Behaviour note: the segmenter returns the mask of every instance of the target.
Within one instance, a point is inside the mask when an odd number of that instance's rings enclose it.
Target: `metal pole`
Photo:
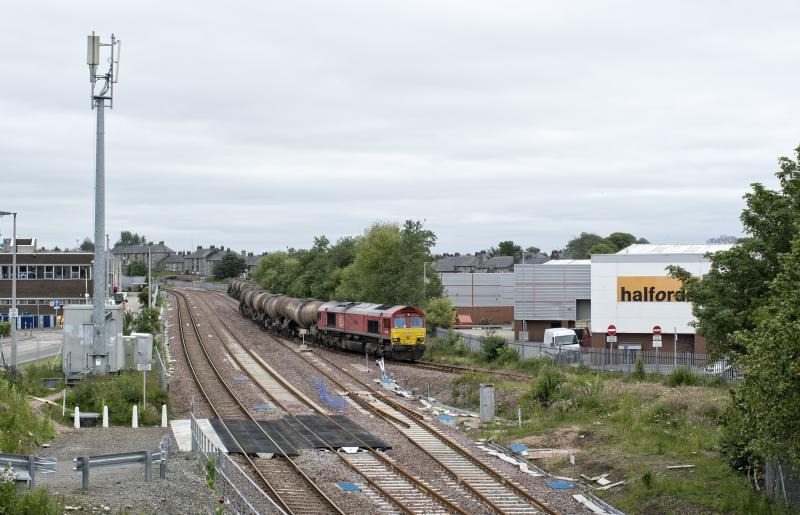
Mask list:
[[[151,248],[148,244],[148,308],[152,308],[152,282],[151,261]]]
[[[17,286],[17,249],[16,226],[16,221],[17,213],[13,213],[13,225],[12,234],[13,242],[12,265],[12,301],[11,308],[16,314],[17,306],[17,300],[16,296]],[[11,324],[11,335],[12,339],[11,356],[11,362],[12,374],[16,374],[17,358],[17,328],[18,312],[13,320],[9,317]]]
[[[95,97],[95,108],[97,112],[95,208],[94,261],[93,286],[93,312],[94,334],[92,350],[94,360],[91,365],[94,369],[95,373],[104,374],[106,369],[107,355],[104,351],[106,336],[105,305],[105,285],[106,281],[105,258],[105,188],[104,165],[104,99]]]
[[[677,366],[677,329],[675,326],[674,331],[674,335],[673,356],[673,372],[676,370]]]
[[[143,413],[145,409],[146,411],[146,370],[143,366]]]
[[[87,490],[89,487],[89,457],[87,456],[80,457],[82,465],[82,489]]]

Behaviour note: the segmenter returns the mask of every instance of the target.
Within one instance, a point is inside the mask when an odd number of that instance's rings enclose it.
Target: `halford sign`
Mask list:
[[[617,302],[685,302],[682,291],[682,284],[679,280],[663,276],[623,276],[617,278]]]

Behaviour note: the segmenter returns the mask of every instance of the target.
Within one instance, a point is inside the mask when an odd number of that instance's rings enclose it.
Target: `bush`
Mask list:
[[[666,384],[671,387],[674,387],[682,385],[686,385],[693,386],[698,384],[702,381],[700,377],[689,369],[685,367],[679,367],[672,372],[666,379]]]
[[[482,352],[488,361],[494,361],[502,350],[506,348],[507,343],[505,339],[495,334],[495,330],[487,330],[486,334],[480,338]]]
[[[662,402],[657,404],[647,413],[645,418],[647,422],[655,426],[665,429],[677,429],[685,426],[684,410],[679,406],[673,405]]]
[[[525,358],[518,361],[514,368],[521,371],[530,373],[536,376],[543,367],[555,366],[555,361],[550,356],[541,356],[543,357],[529,358]]]
[[[543,406],[548,406],[552,404],[560,390],[564,379],[562,374],[556,367],[547,367],[542,369],[540,375],[534,384],[530,392],[533,398]]]
[[[9,469],[3,469],[0,473],[0,513],[7,514],[20,514],[55,515],[63,512],[63,503],[56,499],[50,497],[46,489],[42,488],[38,488],[32,491],[28,491],[21,493],[17,493],[15,481],[9,473]]]
[[[158,386],[158,372],[154,370],[148,373],[147,386],[147,410],[142,410],[142,377],[140,372],[126,371],[116,376],[88,377],[79,382],[67,395],[67,405],[72,409],[77,405],[81,411],[101,413],[104,403],[109,409],[109,424],[124,426],[130,425],[133,405],[139,405],[139,423],[144,426],[160,424],[161,404],[167,404],[169,394]]]
[[[505,366],[513,364],[519,362],[519,355],[516,349],[511,348],[507,347],[503,347],[498,351],[494,361],[498,366]]]
[[[0,452],[21,454],[55,436],[55,432],[49,419],[38,417],[30,407],[25,394],[18,389],[15,385],[5,378],[0,378]]]
[[[10,330],[11,326],[10,322],[0,322],[0,336],[9,336],[10,334]]]
[[[635,370],[633,374],[633,377],[638,380],[643,380],[645,377],[645,371],[642,359],[638,358],[636,362],[636,365]]]

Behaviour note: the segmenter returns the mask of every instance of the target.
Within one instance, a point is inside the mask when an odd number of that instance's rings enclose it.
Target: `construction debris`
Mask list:
[[[603,508],[586,497],[582,494],[573,495],[573,498],[582,504],[587,508],[594,514],[606,514],[610,513]]]
[[[665,467],[668,469],[690,469],[695,467],[695,465],[687,464],[683,464],[685,465],[675,465]]]

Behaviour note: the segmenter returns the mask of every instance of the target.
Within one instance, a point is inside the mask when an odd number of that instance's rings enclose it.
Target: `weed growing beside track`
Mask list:
[[[577,454],[577,472],[590,477],[607,473],[615,481],[626,480],[624,485],[599,493],[615,506],[629,513],[781,513],[780,509],[753,491],[747,477],[730,469],[720,455],[722,416],[730,400],[727,386],[680,370],[667,377],[643,375],[642,379],[572,367],[558,367],[549,359],[516,360],[499,351],[497,360],[489,361],[482,354],[462,352],[458,341],[430,340],[426,360],[455,364],[529,372],[531,380],[517,380],[472,372],[459,375],[452,380],[452,396],[457,405],[474,410],[479,408],[479,384],[488,382],[495,383],[497,415],[508,421],[472,431],[474,438],[491,437],[503,443],[521,442],[532,448],[564,449],[564,453],[543,461],[543,467],[558,475],[572,475],[569,453]],[[517,407],[522,409],[522,427],[516,425]],[[694,465],[692,468],[666,469],[671,465]]]

